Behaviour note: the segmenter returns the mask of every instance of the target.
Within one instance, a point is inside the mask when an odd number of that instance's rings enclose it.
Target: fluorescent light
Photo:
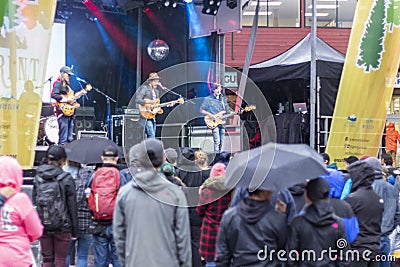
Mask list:
[[[247,16],[253,16],[255,15],[255,11],[246,11],[242,13],[244,14],[242,15]],[[268,16],[272,14],[272,11],[267,11],[269,12],[263,11],[259,12],[259,15],[264,15]]]
[[[336,9],[337,7],[337,5],[318,5],[317,3],[316,8],[317,9]],[[309,4],[308,9],[311,9],[312,7],[312,5],[310,5]]]
[[[279,1],[272,1],[274,2],[268,1],[269,2],[265,1],[260,1],[260,6],[279,6],[283,3]],[[250,5],[252,6],[256,6],[257,5],[257,1],[252,1]]]
[[[329,15],[329,13],[316,13],[316,16],[319,17],[324,17]],[[307,17],[311,17],[312,15],[312,13],[305,13],[306,18]]]

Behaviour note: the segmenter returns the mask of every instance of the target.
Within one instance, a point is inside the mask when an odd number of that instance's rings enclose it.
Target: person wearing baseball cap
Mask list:
[[[51,97],[56,100],[58,109],[57,107],[56,114],[58,119],[59,133],[59,137],[58,144],[63,145],[73,141],[73,131],[74,125],[73,116],[75,106],[73,105],[75,102],[77,97],[76,97],[74,92],[70,86],[70,76],[74,75],[74,74],[71,68],[67,66],[62,66],[60,72],[58,79],[54,82]],[[83,90],[78,94],[83,95],[87,91]]]
[[[150,73],[148,78],[145,83],[138,88],[135,94],[135,101],[138,108],[143,110],[148,110],[148,108],[144,107],[147,104],[151,105],[155,105],[160,97],[159,92],[157,88],[160,84],[160,78],[157,73]],[[145,128],[145,133],[147,138],[155,138],[156,130],[156,122],[155,118],[144,118],[142,114],[141,122],[141,126],[142,124]]]

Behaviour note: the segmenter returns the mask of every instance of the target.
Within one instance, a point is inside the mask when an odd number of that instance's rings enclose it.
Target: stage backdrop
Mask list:
[[[344,158],[353,155],[360,157],[364,155],[377,156],[385,123],[387,109],[393,92],[394,82],[399,64],[400,54],[399,44],[400,40],[400,2],[395,0],[359,0],[357,6],[345,62],[335,108],[327,146],[327,152],[331,157],[331,161],[338,162],[340,167],[344,167]]]
[[[9,155],[14,157],[26,168],[32,168],[38,132],[42,100],[43,83],[46,69],[50,39],[56,4],[56,0],[0,0],[0,124],[0,155]]]

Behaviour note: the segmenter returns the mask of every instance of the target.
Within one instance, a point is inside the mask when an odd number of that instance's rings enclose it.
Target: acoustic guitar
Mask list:
[[[158,99],[156,100],[156,104],[149,104],[139,105],[139,110],[142,117],[146,119],[152,119],[158,114],[162,114],[163,112],[162,106],[163,107],[171,105],[180,104],[184,103],[184,99],[183,98],[179,98],[179,99],[173,101],[167,102],[160,104],[160,99]]]
[[[230,113],[225,115],[226,111],[221,111],[216,114],[214,114],[214,118],[207,116],[204,117],[205,124],[206,124],[208,128],[213,129],[219,126],[220,125],[225,125],[226,123],[226,119],[232,116],[241,114],[244,112],[246,112],[257,109],[255,108],[257,107],[253,105],[245,107],[242,111]]]
[[[74,102],[70,103],[65,103],[57,102],[57,106],[65,116],[71,116],[74,114],[75,110],[75,109],[80,107],[80,105],[76,100],[78,99],[87,92],[90,92],[88,91],[92,90],[92,86],[89,84],[87,84],[85,88],[80,91],[76,93],[71,89],[69,91],[67,95],[68,98],[73,98],[74,100]]]

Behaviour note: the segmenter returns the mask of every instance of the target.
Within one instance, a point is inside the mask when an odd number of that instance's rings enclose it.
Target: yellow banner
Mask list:
[[[50,38],[57,0],[0,0],[0,7],[0,123],[0,155],[10,155],[16,158],[24,168],[31,168],[33,164],[38,132],[42,100],[43,84],[45,73],[50,42]]]
[[[353,155],[360,157],[364,155],[377,156],[385,124],[386,113],[393,92],[394,82],[399,65],[400,55],[400,0],[359,0],[357,6],[338,94],[327,146],[327,152],[330,156],[332,162],[337,162],[340,168],[345,168],[344,158]]]

